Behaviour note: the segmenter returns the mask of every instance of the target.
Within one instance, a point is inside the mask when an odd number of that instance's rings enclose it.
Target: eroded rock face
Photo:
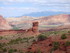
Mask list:
[[[38,27],[39,23],[37,22],[33,22],[32,32],[33,31],[34,32],[38,32]]]
[[[31,32],[31,31],[35,33],[38,32],[38,27],[39,23],[38,22],[34,22],[31,24],[33,24],[32,28],[31,28],[26,31],[30,32]]]
[[[31,28],[26,31],[28,32],[32,32],[32,28]]]
[[[6,23],[6,20],[3,18],[4,17],[0,15],[0,25],[2,25]]]
[[[3,17],[3,16],[0,15],[0,30],[8,30],[12,28],[8,23]]]

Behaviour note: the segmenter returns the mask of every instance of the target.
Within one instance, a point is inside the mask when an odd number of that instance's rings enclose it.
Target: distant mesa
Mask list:
[[[24,29],[22,30],[27,29],[28,29],[32,30],[38,27],[33,27],[33,29],[31,29],[32,25],[31,23],[35,22],[36,21],[40,22],[39,23],[39,30],[46,30],[48,28],[52,28],[50,27],[46,27],[49,25],[62,25],[69,24],[70,22],[70,14],[58,14],[60,15],[47,16],[35,17],[25,16],[19,17],[15,18],[17,17],[14,17],[10,18],[12,17],[7,18],[3,18],[3,16],[0,16],[0,30],[3,29],[7,30],[13,28]]]

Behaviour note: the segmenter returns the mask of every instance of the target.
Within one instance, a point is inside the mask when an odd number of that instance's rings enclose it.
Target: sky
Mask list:
[[[0,0],[0,15],[4,16],[5,17],[9,17],[18,16],[22,16],[23,15],[32,13],[37,12],[47,11],[60,12],[70,12],[70,0]]]

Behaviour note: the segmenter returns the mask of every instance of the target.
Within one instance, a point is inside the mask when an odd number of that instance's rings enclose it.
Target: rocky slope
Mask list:
[[[7,30],[12,28],[6,20],[1,16],[0,17],[0,30]]]
[[[27,51],[33,53],[70,53],[70,40],[69,42],[70,38],[69,34],[70,36],[70,34],[70,33],[65,35],[68,37],[66,39],[62,39],[61,36],[62,35],[56,35],[58,36],[54,35],[47,38],[47,39],[35,42],[29,47]],[[58,38],[57,39],[57,37],[58,37]]]
[[[45,24],[50,25],[56,25],[63,24],[70,23],[70,15],[66,14],[62,14],[60,15],[50,16],[46,17],[42,17],[42,19],[40,19],[40,23],[41,21],[43,25],[44,24],[47,25]]]

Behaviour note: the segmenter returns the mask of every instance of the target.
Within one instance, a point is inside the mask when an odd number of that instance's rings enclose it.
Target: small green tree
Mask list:
[[[66,34],[62,34],[61,39],[66,39],[67,38]]]
[[[38,49],[37,53],[41,53],[41,51],[42,50]]]
[[[11,49],[7,52],[9,53],[13,53],[14,51],[15,50]]]
[[[67,32],[70,33],[70,31]]]
[[[3,43],[0,43],[0,49],[4,47]]]
[[[43,35],[45,34],[41,34],[38,36],[38,40],[41,41],[47,39],[47,36]]]
[[[70,41],[66,41],[65,46],[70,46]]]
[[[57,50],[58,49],[60,44],[58,43],[60,42],[53,42],[53,50]]]
[[[3,52],[7,52],[7,49],[5,48],[4,47]]]
[[[14,49],[14,52],[17,52],[17,49]]]
[[[4,37],[0,36],[0,40],[4,39],[2,38]]]

